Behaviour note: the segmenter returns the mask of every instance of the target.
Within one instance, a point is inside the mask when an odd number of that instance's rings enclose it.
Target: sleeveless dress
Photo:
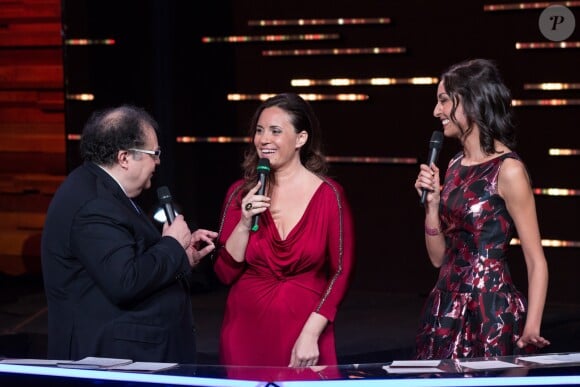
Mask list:
[[[472,166],[462,166],[463,153],[458,153],[449,163],[441,195],[440,216],[446,244],[444,262],[440,269],[438,280],[428,297],[423,308],[419,331],[416,337],[417,359],[434,359],[501,356],[513,355],[518,348],[516,344],[523,331],[527,306],[525,298],[514,286],[505,256],[514,232],[514,224],[503,199],[498,195],[498,175],[503,161],[507,158],[521,159],[515,152],[510,152],[485,162]]]

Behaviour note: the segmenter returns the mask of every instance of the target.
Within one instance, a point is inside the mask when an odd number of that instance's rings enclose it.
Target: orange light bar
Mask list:
[[[116,44],[115,39],[67,39],[64,42],[65,45],[74,46],[99,45],[114,45]]]
[[[331,40],[335,40],[339,38],[340,34],[300,34],[296,35],[278,35],[238,36],[212,37],[202,37],[202,43],[232,43],[261,42],[265,41],[270,42],[295,41],[312,41]]]
[[[580,48],[580,42],[516,42],[515,46],[516,50],[529,49],[559,49]]]
[[[80,140],[81,136],[80,134],[67,134],[67,140],[76,141]]]
[[[575,156],[580,155],[580,149],[566,149],[553,148],[549,149],[549,155],[552,156]]]
[[[81,93],[79,94],[67,94],[66,97],[67,100],[88,101],[93,101],[94,99],[94,95],[89,93]]]
[[[358,55],[373,54],[371,55],[380,54],[397,54],[406,52],[406,47],[372,47],[370,48],[342,48],[320,49],[306,49],[284,50],[266,50],[262,51],[262,56],[304,56],[327,55]]]
[[[248,26],[266,27],[289,26],[307,26],[330,25],[359,25],[382,24],[390,24],[391,19],[387,17],[382,18],[347,18],[325,19],[289,19],[267,20],[248,20]]]
[[[369,96],[366,94],[299,94],[304,99],[310,101],[321,101],[326,100],[341,101],[345,101],[350,102],[368,100]],[[241,101],[258,100],[263,101],[277,94],[267,94],[263,93],[261,94],[228,94],[226,98],[230,101]]]
[[[485,4],[483,8],[485,12],[503,11],[512,10],[524,10],[546,8],[552,5],[561,5],[565,6],[570,7],[580,6],[580,1],[565,1],[563,2],[546,2],[524,3],[496,4],[492,4],[486,5]]]
[[[548,82],[546,83],[524,84],[524,90],[544,90],[548,91],[559,90],[580,89],[580,83],[566,83]]]
[[[247,143],[251,141],[251,137],[236,137],[222,136],[206,137],[184,136],[175,138],[178,143]]]
[[[434,77],[415,77],[411,78],[380,78],[358,79],[345,78],[323,79],[295,79],[291,80],[291,85],[294,87],[329,86],[345,86],[362,85],[381,86],[402,85],[400,84],[409,85],[430,85],[438,83],[438,78]]]
[[[554,247],[558,248],[563,247],[580,247],[580,241],[571,241],[559,240],[545,239],[541,239],[541,245],[545,247]],[[510,242],[510,245],[521,245],[521,241],[517,238],[513,238]]]
[[[557,188],[534,188],[532,192],[536,195],[555,196],[580,196],[580,190],[575,189]]]
[[[512,100],[512,106],[516,107],[521,106],[575,106],[580,105],[580,99],[541,99],[537,100]]]
[[[417,164],[417,159],[415,158],[384,157],[358,157],[336,156],[327,156],[326,159],[328,162],[335,163],[349,163],[372,164]]]

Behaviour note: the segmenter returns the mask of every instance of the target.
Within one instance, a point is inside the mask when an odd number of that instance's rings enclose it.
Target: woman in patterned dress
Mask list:
[[[494,63],[484,58],[457,63],[444,73],[438,86],[434,116],[441,120],[444,136],[458,139],[463,148],[449,162],[442,190],[440,185],[439,168],[434,164],[422,165],[414,186],[420,196],[424,188],[428,191],[425,204],[425,235],[426,247],[431,263],[440,270],[437,282],[426,300],[416,341],[417,359],[432,359],[503,356],[512,355],[519,350],[530,352],[550,344],[540,333],[540,329],[548,282],[548,268],[541,243],[533,193],[526,167],[515,151],[515,131],[512,123],[511,96]],[[506,253],[515,230],[520,240],[528,275],[528,301],[515,287],[508,268]]]

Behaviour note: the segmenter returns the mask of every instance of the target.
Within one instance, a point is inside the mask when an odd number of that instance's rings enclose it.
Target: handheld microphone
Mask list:
[[[175,218],[175,211],[172,202],[172,197],[169,190],[167,186],[162,186],[157,189],[157,193],[160,203],[163,208],[168,223],[171,225]]]
[[[439,153],[442,147],[444,137],[442,131],[433,131],[429,144],[429,152],[427,164],[429,166],[434,163],[436,163]],[[421,197],[420,201],[422,205],[424,205],[428,191],[427,189],[423,188]]]
[[[265,158],[261,158],[258,163],[257,169],[259,180],[262,183],[257,192],[258,195],[264,195],[265,191],[266,184],[266,180],[270,171],[270,164],[269,159]],[[259,227],[258,224],[259,214],[255,214],[252,219],[252,224],[251,231],[257,231]]]

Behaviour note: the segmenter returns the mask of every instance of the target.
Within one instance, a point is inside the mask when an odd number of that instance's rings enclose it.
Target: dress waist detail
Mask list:
[[[441,268],[437,284],[437,288],[448,291],[464,293],[478,292],[482,293],[504,291],[513,291],[513,283],[506,260],[504,249],[498,248],[484,249],[463,251],[453,249],[448,251],[447,260]]]

